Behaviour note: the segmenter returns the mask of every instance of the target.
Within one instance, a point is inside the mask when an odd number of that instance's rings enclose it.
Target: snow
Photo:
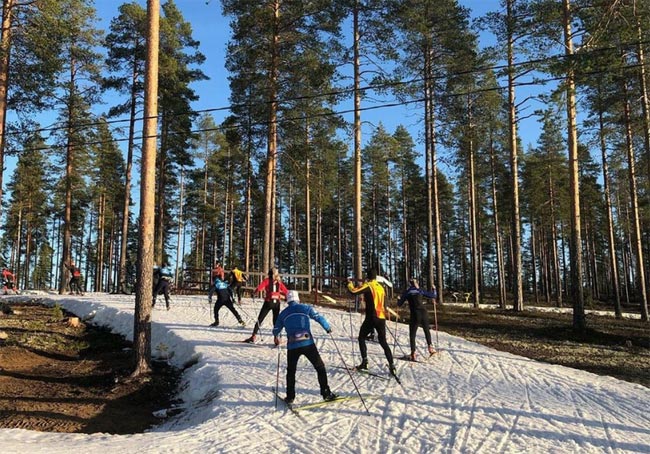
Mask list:
[[[244,298],[241,311],[248,324],[243,329],[225,307],[220,314],[222,326],[211,329],[212,313],[205,295],[185,296],[174,296],[170,312],[160,303],[153,312],[152,351],[177,366],[194,363],[185,371],[179,396],[185,410],[146,433],[131,435],[46,433],[16,429],[0,429],[0,453],[95,453],[105,449],[113,453],[254,453],[650,453],[650,389],[643,386],[564,367],[542,363],[495,350],[441,332],[437,334],[440,353],[425,363],[397,362],[402,384],[352,373],[355,382],[365,399],[369,415],[359,399],[304,410],[299,417],[286,410],[273,393],[280,359],[280,390],[283,396],[286,350],[273,348],[270,313],[262,327],[263,342],[257,346],[238,342],[249,336],[262,301]],[[59,304],[82,318],[91,318],[94,323],[111,326],[114,331],[132,337],[134,296],[99,294],[81,296],[37,295],[44,303]],[[326,366],[354,365],[359,359],[356,336],[362,315],[323,308],[319,309],[334,327],[331,338],[316,323],[312,328]],[[298,365],[296,404],[320,401],[315,371],[303,357]],[[344,369],[328,367],[328,377],[333,391],[342,395],[357,394],[351,378]],[[387,373],[386,361],[378,344],[368,342],[370,369],[378,373]],[[397,337],[395,356],[400,356],[408,350],[408,327],[389,323],[390,329]],[[418,333],[418,347],[422,355],[426,348],[421,329]],[[11,296],[5,300],[32,299],[36,296]]]

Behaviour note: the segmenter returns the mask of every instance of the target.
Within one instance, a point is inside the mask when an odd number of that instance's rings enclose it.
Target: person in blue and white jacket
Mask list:
[[[410,357],[406,358],[412,361],[416,361],[416,345],[415,338],[418,327],[422,327],[424,332],[430,356],[434,354],[435,350],[432,345],[427,309],[423,306],[422,297],[430,298],[434,304],[436,304],[437,294],[435,287],[430,292],[420,289],[416,279],[412,278],[409,282],[410,286],[403,292],[398,301],[398,306],[401,307],[408,299],[410,311],[409,332],[411,352]]]
[[[287,351],[286,396],[284,400],[287,404],[291,404],[295,397],[295,379],[297,364],[300,356],[305,355],[317,372],[320,392],[324,400],[333,400],[338,397],[329,389],[326,369],[314,341],[310,328],[310,319],[317,321],[327,333],[331,333],[331,328],[327,320],[311,306],[300,303],[298,291],[290,290],[287,295],[288,306],[280,313],[273,329],[275,346],[280,344],[279,336],[283,328],[287,334]]]

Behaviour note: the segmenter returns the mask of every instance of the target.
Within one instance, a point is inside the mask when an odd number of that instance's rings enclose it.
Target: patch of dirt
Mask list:
[[[138,380],[130,379],[129,375],[133,371],[131,343],[105,329],[82,323],[75,326],[74,315],[67,313],[58,306],[48,307],[37,304],[12,304],[13,315],[0,313],[0,428],[18,428],[49,432],[130,434],[143,432],[161,421],[152,415],[157,410],[169,407],[181,373],[165,363],[154,363],[154,371],[150,376]]]
[[[609,376],[650,387],[650,323],[628,318],[618,320],[611,316],[587,315],[587,331],[579,335],[572,328],[572,315],[545,312],[527,311],[516,313],[511,310],[477,310],[447,304],[440,307],[437,313],[440,330],[493,348],[540,361],[585,370],[596,374]],[[429,321],[435,321],[431,312]]]

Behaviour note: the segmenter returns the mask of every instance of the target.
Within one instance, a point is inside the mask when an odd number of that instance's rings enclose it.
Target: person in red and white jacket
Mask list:
[[[255,290],[253,294],[264,292],[264,302],[261,308],[251,336],[244,342],[254,343],[261,324],[267,315],[269,311],[272,311],[273,317],[273,323],[275,326],[280,310],[280,301],[287,298],[288,290],[280,278],[279,272],[275,267],[269,270],[267,279],[266,277]]]

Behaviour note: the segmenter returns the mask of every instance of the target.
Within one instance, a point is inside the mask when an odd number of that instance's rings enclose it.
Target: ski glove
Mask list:
[[[330,334],[332,333],[332,329],[331,328],[326,331],[329,335]]]

